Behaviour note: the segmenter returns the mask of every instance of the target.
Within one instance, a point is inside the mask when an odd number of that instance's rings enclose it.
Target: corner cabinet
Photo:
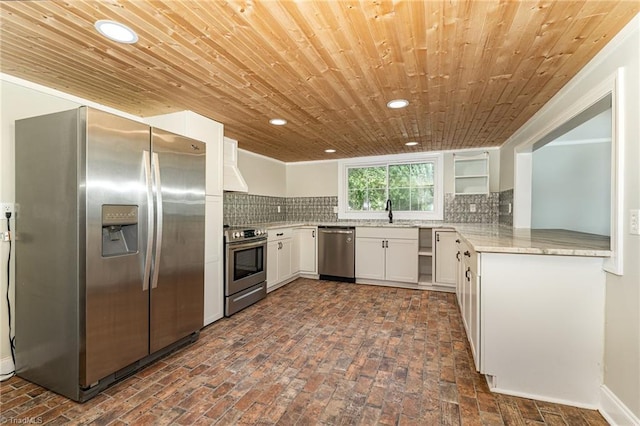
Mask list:
[[[356,232],[356,242],[355,271],[356,279],[413,283],[418,283],[418,264],[416,256],[418,249],[418,230],[413,228],[357,227]]]
[[[454,154],[454,189],[456,195],[465,194],[489,194],[489,156],[488,151],[478,155],[468,155]]]
[[[313,276],[317,275],[317,227],[313,226],[305,226],[293,229],[293,251],[292,255],[293,259],[293,265],[292,269],[294,273],[298,273],[303,276]]]

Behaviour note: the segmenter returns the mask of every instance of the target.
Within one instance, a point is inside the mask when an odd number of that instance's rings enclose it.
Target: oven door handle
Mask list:
[[[266,245],[266,241],[255,241],[251,242],[238,244],[229,244],[228,247],[229,250],[232,251],[240,249],[256,247],[262,246]]]
[[[250,296],[263,290],[263,289],[264,288],[261,287],[257,288],[248,293],[242,295],[234,299],[233,298],[233,302],[236,302]]]

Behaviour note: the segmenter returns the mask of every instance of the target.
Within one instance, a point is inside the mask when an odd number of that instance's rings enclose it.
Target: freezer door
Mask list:
[[[146,256],[149,233],[149,199],[151,187],[146,184],[150,177],[149,153],[150,147],[150,128],[145,125],[93,109],[81,108],[87,127],[81,126],[81,133],[84,140],[86,164],[81,164],[81,174],[85,174],[85,182],[81,184],[80,204],[86,204],[86,294],[84,310],[86,325],[81,332],[84,336],[84,347],[81,353],[81,387],[85,387],[148,355],[149,305],[148,283],[145,279]]]
[[[203,327],[204,293],[205,178],[205,147],[204,143],[153,128],[152,133],[152,165],[154,180],[156,211],[156,221],[153,271],[151,275],[150,350],[154,352]]]

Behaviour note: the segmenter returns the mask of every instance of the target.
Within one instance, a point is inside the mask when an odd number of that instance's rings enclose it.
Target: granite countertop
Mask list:
[[[609,236],[604,236],[560,229],[517,229],[507,226],[484,224],[458,224],[453,226],[461,236],[465,240],[478,252],[534,254],[580,256],[595,257],[611,257]]]
[[[493,224],[466,224],[422,221],[398,221],[391,224],[385,221],[350,221],[328,222],[297,222],[278,222],[255,225],[269,229],[304,226],[333,226],[403,227],[446,228],[455,229],[467,243],[479,252],[530,254],[559,255],[595,257],[611,257],[610,237],[566,230],[552,229],[515,229],[509,226]]]

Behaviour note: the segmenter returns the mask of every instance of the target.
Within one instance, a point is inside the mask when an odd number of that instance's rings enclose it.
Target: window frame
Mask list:
[[[444,204],[444,153],[421,153],[417,154],[402,154],[381,156],[361,157],[339,160],[338,165],[338,219],[383,220],[388,220],[388,213],[384,211],[348,211],[348,169],[352,167],[372,167],[431,162],[434,166],[434,208],[433,212],[401,211],[392,210],[394,219],[405,220],[443,220]],[[387,192],[389,183],[387,175]]]

